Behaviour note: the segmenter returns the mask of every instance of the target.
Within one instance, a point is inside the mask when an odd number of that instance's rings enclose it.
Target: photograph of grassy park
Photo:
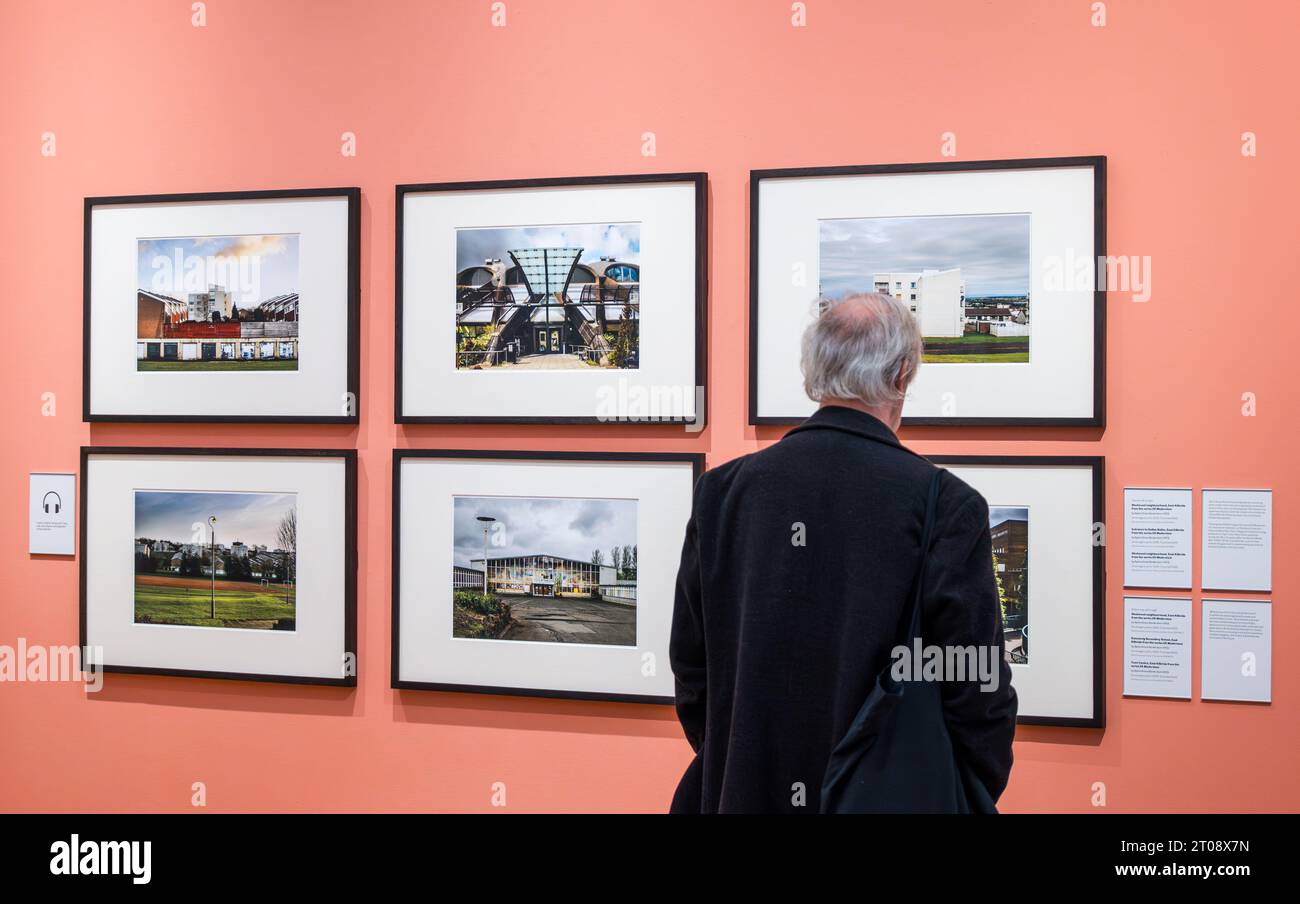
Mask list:
[[[639,361],[640,225],[603,223],[499,228],[467,228],[456,231],[456,368],[469,370],[508,369],[569,370],[593,368],[636,369]]]
[[[136,361],[138,371],[297,371],[299,356],[299,236],[295,234],[141,238],[137,243],[138,276]]]
[[[923,335],[924,363],[1028,363],[1030,347],[1030,216],[1024,214],[824,219],[819,225],[820,294],[825,299],[866,292],[884,293],[907,303],[917,319]]]
[[[134,590],[134,623],[245,629],[293,631],[296,625],[296,495],[291,493],[135,491]]]
[[[610,499],[466,496],[454,498],[453,566],[451,578],[452,632],[455,638],[636,646],[637,566],[637,501]]]
[[[1029,660],[1028,583],[1028,526],[1029,512],[1027,507],[1004,507],[990,506],[989,522],[992,545],[993,567],[1002,615],[1006,659],[1012,663],[1027,664]]]

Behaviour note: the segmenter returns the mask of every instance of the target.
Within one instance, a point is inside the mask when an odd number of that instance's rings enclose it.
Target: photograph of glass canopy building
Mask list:
[[[590,224],[567,226],[459,230],[457,236],[456,317],[458,370],[503,367],[555,370],[594,367],[629,369],[638,367],[640,282],[639,229],[636,224]]]

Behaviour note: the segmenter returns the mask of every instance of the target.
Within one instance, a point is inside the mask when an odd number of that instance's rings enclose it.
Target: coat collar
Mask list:
[[[832,405],[819,408],[814,414],[789,432],[791,433],[812,429],[829,429],[852,434],[900,448],[904,448],[893,431],[876,417],[861,411],[843,406]]]

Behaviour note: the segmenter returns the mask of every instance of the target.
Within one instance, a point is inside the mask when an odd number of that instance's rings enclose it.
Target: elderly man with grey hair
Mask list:
[[[802,339],[804,389],[821,407],[774,445],[707,471],[697,485],[677,581],[670,650],[679,719],[695,754],[673,798],[672,812],[819,812],[827,764],[889,659],[922,560],[921,537],[936,468],[897,439],[905,394],[920,365],[922,344],[915,318],[903,303],[885,295],[861,294],[826,303]],[[945,680],[940,688],[941,712],[955,755],[995,802],[1008,781],[1017,703],[1002,650],[1001,608],[993,571],[987,503],[974,489],[946,471],[939,476],[920,610],[925,645],[993,648],[998,681]]]

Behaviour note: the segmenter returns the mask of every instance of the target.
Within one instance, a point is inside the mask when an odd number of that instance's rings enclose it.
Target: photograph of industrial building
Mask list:
[[[990,507],[989,518],[994,571],[1002,612],[1006,656],[1009,662],[1025,664],[1029,662],[1028,590],[1028,507]]]
[[[1025,363],[1029,362],[1030,324],[1030,217],[1026,214],[824,219],[819,223],[820,293],[824,299],[862,292],[880,292],[906,302],[919,322],[924,342],[925,363]]]
[[[299,356],[299,235],[245,235],[229,236],[140,239],[137,244],[138,281],[136,358],[138,371],[297,371]]]
[[[636,645],[637,569],[637,504],[636,500],[567,498],[465,496],[454,498],[454,544],[451,586],[453,638],[465,638],[632,646]]]
[[[134,623],[290,631],[296,629],[297,499],[293,493],[135,491]]]
[[[457,231],[455,304],[456,324],[456,367],[460,369],[526,368],[534,369],[637,368],[639,359],[640,233],[638,224],[581,224],[569,225],[461,229]]]

